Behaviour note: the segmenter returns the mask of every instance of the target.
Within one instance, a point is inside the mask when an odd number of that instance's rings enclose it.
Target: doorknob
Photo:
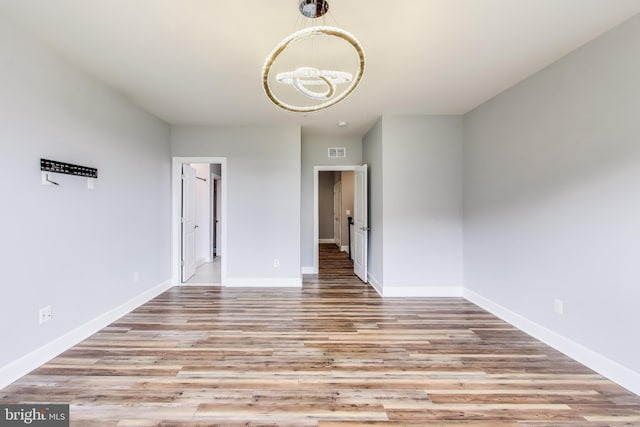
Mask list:
[[[363,231],[370,231],[370,227],[361,227],[359,228]]]
[[[197,228],[195,229],[199,228],[199,225],[195,225],[194,228]]]

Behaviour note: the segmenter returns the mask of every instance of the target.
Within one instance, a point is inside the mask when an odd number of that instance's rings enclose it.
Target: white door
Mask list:
[[[363,282],[368,283],[367,270],[368,233],[369,229],[368,224],[367,199],[367,164],[356,167],[354,171],[354,257],[354,272]]]
[[[195,258],[196,246],[195,231],[196,227],[195,220],[195,200],[196,178],[196,172],[194,168],[188,165],[183,165],[182,170],[182,213],[181,217],[182,227],[182,282],[185,282],[196,273],[196,262]]]
[[[334,241],[337,246],[340,247],[342,246],[341,227],[342,193],[342,188],[341,181],[334,184],[334,204],[333,208],[334,224]]]
[[[216,256],[223,256],[221,240],[222,234],[222,182],[219,177],[216,181],[216,198],[217,202],[216,217],[215,219],[216,223]]]

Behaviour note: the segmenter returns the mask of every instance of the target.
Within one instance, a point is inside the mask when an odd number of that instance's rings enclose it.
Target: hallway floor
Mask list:
[[[196,273],[184,284],[191,285],[221,285],[221,257],[215,257],[212,262],[205,263],[201,265],[197,268]]]

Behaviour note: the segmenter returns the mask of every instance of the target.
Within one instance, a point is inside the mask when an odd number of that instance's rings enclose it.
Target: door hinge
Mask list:
[[[181,217],[181,224],[184,224],[184,217]]]
[[[181,180],[184,180],[185,179],[185,175],[183,174],[181,174]]]
[[[181,260],[181,267],[184,267],[184,260]]]

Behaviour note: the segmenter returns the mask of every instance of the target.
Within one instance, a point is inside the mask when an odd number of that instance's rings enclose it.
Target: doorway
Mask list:
[[[226,281],[226,236],[226,158],[210,157],[174,157],[172,161],[172,282],[176,285],[223,285]]]
[[[347,252],[351,248],[350,258],[353,260],[354,272],[363,282],[367,283],[367,255],[368,237],[367,204],[367,166],[314,166],[314,173],[314,263],[313,270],[316,275],[319,270],[319,243],[333,243],[341,250]],[[351,186],[341,184],[343,179],[352,182]],[[321,213],[320,197],[324,200]]]

